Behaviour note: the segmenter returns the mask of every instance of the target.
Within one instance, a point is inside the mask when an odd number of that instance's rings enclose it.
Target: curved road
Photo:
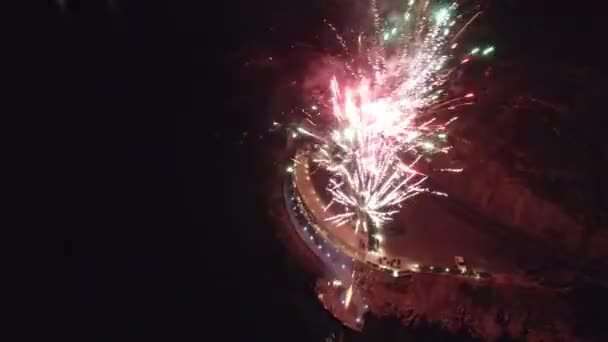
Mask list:
[[[401,267],[411,264],[431,265],[453,267],[454,263],[454,256],[463,256],[468,266],[475,270],[496,273],[516,273],[518,269],[515,262],[522,252],[511,246],[505,245],[503,239],[492,234],[492,230],[472,224],[469,220],[449,210],[440,202],[447,199],[426,195],[420,195],[414,200],[406,203],[401,213],[396,216],[393,224],[402,226],[403,234],[385,239],[382,244],[383,254],[389,258],[398,258],[405,261]],[[355,234],[351,224],[339,226],[324,220],[333,215],[331,208],[326,211],[322,210],[326,204],[318,193],[310,177],[309,170],[309,159],[307,154],[300,152],[296,157],[297,162],[294,167],[295,184],[304,203],[316,219],[319,227],[323,229],[326,236],[346,253],[361,261],[377,263],[377,256],[369,255],[365,249],[360,248],[360,239],[366,240],[365,234]]]

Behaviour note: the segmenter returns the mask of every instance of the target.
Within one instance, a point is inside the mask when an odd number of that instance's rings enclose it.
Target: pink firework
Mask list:
[[[434,116],[441,111],[452,111],[460,106],[471,104],[474,93],[453,97],[444,90],[444,85],[458,66],[488,49],[469,54],[461,61],[455,61],[451,53],[457,45],[456,40],[479,13],[474,14],[468,21],[460,23],[462,16],[456,14],[458,3],[436,8],[428,1],[409,1],[406,11],[398,15],[393,14],[384,27],[380,24],[382,20],[376,5],[372,2],[374,37],[365,38],[362,33],[356,38],[357,54],[351,52],[345,39],[337,35],[350,60],[345,66],[353,78],[339,82],[335,76],[330,81],[331,101],[332,126],[321,130],[313,123],[314,128],[300,128],[300,132],[315,137],[320,143],[313,160],[331,173],[328,189],[333,198],[327,206],[337,205],[343,209],[327,220],[339,224],[352,224],[355,230],[362,230],[375,237],[381,228],[399,209],[402,202],[421,193],[446,194],[432,191],[423,186],[428,176],[417,170],[417,165],[423,157],[429,157],[436,153],[447,153],[446,127],[457,117],[439,119]],[[354,67],[354,60],[365,66]],[[444,169],[457,173],[460,169]]]

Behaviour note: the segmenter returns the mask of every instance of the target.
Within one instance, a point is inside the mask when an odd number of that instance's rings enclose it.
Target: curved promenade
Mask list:
[[[421,272],[438,274],[480,277],[486,276],[470,269],[464,273],[460,272],[453,264],[434,265],[430,263],[420,263],[413,259],[402,255],[395,255],[381,248],[379,252],[368,252],[365,246],[367,238],[367,234],[355,233],[352,223],[339,226],[326,220],[335,214],[331,209],[324,208],[325,204],[318,193],[311,179],[309,171],[309,153],[303,149],[299,149],[296,154],[293,165],[289,169],[285,186],[287,205],[300,235],[308,243],[314,240],[317,246],[309,246],[329,264],[336,263],[335,258],[339,257],[337,272],[341,273],[343,269],[351,270],[350,266],[355,260],[382,271],[390,273],[395,277],[410,275],[413,272]],[[331,269],[337,269],[333,265]]]
[[[293,179],[289,173],[285,180],[284,187],[284,197],[286,206],[291,220],[297,233],[304,242],[323,262],[331,271],[335,278],[342,279],[346,281],[351,278],[350,273],[352,269],[353,258],[334,247],[330,240],[321,234],[319,229],[314,222],[308,211],[303,204],[299,195],[294,186]]]
[[[366,234],[356,234],[351,224],[346,224],[339,226],[325,220],[333,214],[330,209],[324,210],[324,205],[310,179],[308,167],[308,155],[304,152],[298,152],[295,158],[296,162],[288,176],[285,186],[285,196],[287,201],[293,201],[293,203],[286,203],[295,221],[296,226],[305,225],[306,229],[305,233],[310,234],[314,231],[315,236],[312,240],[322,239],[320,250],[327,249],[333,249],[330,253],[342,255],[351,262],[355,260],[392,273],[396,276],[404,275],[417,270],[414,263],[404,257],[389,256],[382,253],[369,253],[365,248]],[[302,236],[302,231],[298,228],[298,232],[304,240],[310,239],[310,235]],[[350,267],[343,267],[340,264],[340,268],[350,269]],[[324,254],[325,259],[328,254]]]

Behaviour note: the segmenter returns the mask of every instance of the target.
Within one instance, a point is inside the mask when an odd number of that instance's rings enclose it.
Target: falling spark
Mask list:
[[[346,308],[348,308],[350,304],[352,298],[353,290],[353,285],[351,285],[347,290],[345,295],[344,306]]]

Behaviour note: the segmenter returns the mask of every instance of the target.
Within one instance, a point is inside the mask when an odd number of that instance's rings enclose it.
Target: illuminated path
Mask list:
[[[308,247],[311,250],[327,265],[331,272],[332,278],[339,279],[349,285],[352,278],[351,273],[353,259],[347,254],[343,253],[334,246],[326,237],[321,235],[318,229],[313,228],[314,224],[309,216],[306,209],[300,199],[301,198],[295,189],[292,176],[287,178],[285,185],[284,192],[284,196],[289,214],[295,229],[300,237]]]
[[[291,220],[297,233],[308,247],[325,265],[329,271],[327,284],[318,283],[319,298],[325,308],[332,313],[335,317],[346,325],[356,330],[361,330],[363,323],[363,316],[367,309],[366,299],[356,294],[353,288],[353,273],[355,260],[360,260],[366,255],[346,246],[340,246],[335,236],[331,235],[323,228],[318,225],[311,211],[305,204],[299,191],[296,187],[296,179],[294,174],[288,174],[286,178],[283,191],[286,206]]]
[[[285,176],[284,193],[285,203],[296,232],[308,247],[326,266],[327,283],[318,288],[319,298],[327,310],[349,327],[360,330],[363,325],[363,315],[368,309],[369,298],[353,284],[354,264],[357,261],[385,271],[397,277],[419,272],[458,276],[464,279],[483,278],[485,272],[492,271],[492,282],[497,283],[526,286],[538,286],[518,274],[514,261],[516,257],[521,257],[522,251],[511,247],[481,224],[474,224],[463,219],[459,213],[453,213],[445,204],[446,199],[437,199],[431,196],[421,196],[407,205],[396,218],[398,224],[405,224],[409,227],[404,235],[386,236],[381,245],[381,253],[369,253],[361,243],[361,239],[366,240],[367,234],[356,234],[352,226],[347,224],[339,226],[325,220],[333,215],[330,209],[324,210],[325,204],[311,179],[308,154],[300,149],[295,158],[296,162],[290,166]],[[463,256],[468,265],[468,272],[462,275],[453,265],[455,255]],[[400,265],[387,265],[386,260],[400,259]],[[353,295],[345,302],[349,289]]]
[[[334,223],[325,221],[326,218],[333,215],[330,208],[326,211],[323,210],[324,203],[321,200],[309,176],[309,172],[308,161],[306,157],[298,157],[299,162],[294,169],[294,177],[296,188],[308,209],[317,221],[318,227],[323,228],[323,233],[330,240],[340,246],[344,252],[361,261],[364,261],[365,255],[365,251],[361,250],[357,247],[361,240],[364,239],[362,234],[354,234],[354,230],[352,226],[348,224],[338,226]]]
[[[397,270],[399,275],[407,274],[411,271],[420,271],[419,264],[423,271],[429,271],[428,267],[433,266],[434,273],[441,269],[442,273],[459,274],[454,268],[454,256],[463,256],[470,269],[482,272],[496,272],[513,273],[518,271],[513,261],[524,253],[513,248],[509,248],[501,238],[493,235],[488,228],[464,220],[458,213],[452,213],[445,205],[446,199],[438,199],[431,196],[419,196],[415,201],[409,202],[395,219],[400,223],[406,224],[406,233],[400,236],[386,237],[381,244],[382,254],[371,254],[360,244],[360,240],[367,241],[366,234],[355,234],[352,226],[347,224],[338,227],[325,219],[332,216],[331,208],[326,211],[322,210],[326,204],[318,193],[310,177],[308,155],[300,151],[296,157],[297,162],[293,166],[294,185],[303,203],[314,219],[318,233],[331,243],[343,253],[357,260],[392,272]],[[400,259],[400,267],[389,267],[387,260]],[[386,257],[382,262],[381,257]]]
[[[392,271],[396,271],[401,274],[408,273],[411,271],[408,267],[414,264],[411,260],[401,257],[384,253],[381,255],[368,253],[364,246],[367,242],[367,238],[366,234],[358,234],[354,233],[354,227],[350,224],[344,224],[339,226],[332,222],[325,221],[333,215],[331,209],[324,210],[325,204],[321,199],[315,187],[310,178],[308,156],[301,152],[296,157],[297,163],[295,163],[293,170],[294,184],[304,204],[314,219],[316,224],[314,227],[320,235],[330,242],[343,253],[363,263],[366,263]],[[383,257],[387,257],[389,260],[396,259],[400,259],[400,267],[393,267],[389,268],[378,260]]]

